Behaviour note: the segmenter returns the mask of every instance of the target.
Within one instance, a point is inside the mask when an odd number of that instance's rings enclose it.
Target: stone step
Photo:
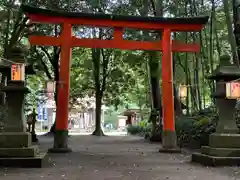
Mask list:
[[[37,145],[34,145],[34,146],[19,148],[0,148],[0,158],[3,157],[34,157],[39,154],[39,149]]]
[[[44,164],[46,164],[48,161],[48,157],[47,159],[46,153],[41,153],[33,157],[0,157],[0,167],[10,167],[27,168],[42,168]]]
[[[234,134],[218,133],[214,133],[210,135],[209,140],[209,146],[215,148],[240,148],[240,134]]]
[[[215,148],[207,146],[203,146],[202,148],[201,146],[201,153],[204,154],[212,156],[223,157],[240,157],[240,148]]]
[[[192,162],[199,163],[206,166],[236,166],[234,165],[239,166],[240,164],[240,157],[220,157],[214,156],[198,153],[193,153],[192,156]]]

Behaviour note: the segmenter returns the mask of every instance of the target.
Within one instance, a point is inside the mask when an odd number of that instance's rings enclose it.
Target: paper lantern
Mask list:
[[[187,96],[187,92],[188,90],[186,85],[180,85],[179,88],[179,97],[182,98],[186,98]]]
[[[55,83],[56,85],[55,81],[50,81],[52,80],[46,82],[46,91],[49,93],[54,93],[55,91]]]
[[[14,81],[25,81],[25,64],[21,63],[15,63],[17,64],[12,64],[11,69],[11,80]]]
[[[236,99],[240,98],[240,82],[228,82],[230,83],[226,83],[226,98],[229,99]]]

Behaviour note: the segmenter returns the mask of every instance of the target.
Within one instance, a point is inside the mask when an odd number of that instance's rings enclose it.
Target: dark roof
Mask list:
[[[215,80],[235,80],[239,78],[240,78],[240,68],[234,65],[231,65],[227,66],[218,66],[214,71],[211,76],[208,77],[208,79]]]
[[[68,12],[61,10],[51,10],[33,7],[33,6],[26,5],[22,5],[21,7],[24,13],[35,14],[50,16],[59,17],[78,18],[95,19],[108,20],[123,21],[144,22],[153,22],[157,23],[174,24],[178,23],[185,24],[206,24],[208,21],[209,17],[207,16],[203,16],[187,18],[175,18],[155,17],[150,17],[144,16],[146,17],[138,16],[132,16],[116,15],[110,14],[96,13]]]
[[[1,60],[1,57],[0,60],[0,70],[3,71],[9,71],[11,67],[12,63],[10,62]],[[29,75],[34,75],[37,73],[34,71],[33,64],[26,64],[25,71],[26,74]]]

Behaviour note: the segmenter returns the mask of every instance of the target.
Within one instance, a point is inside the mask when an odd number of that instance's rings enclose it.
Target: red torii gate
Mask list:
[[[67,142],[68,128],[68,110],[70,81],[70,65],[72,50],[73,47],[104,48],[114,48],[132,50],[155,50],[162,51],[162,93],[163,115],[164,128],[163,139],[163,148],[172,150],[176,148],[175,120],[174,119],[174,105],[173,82],[172,52],[199,52],[201,47],[197,44],[187,44],[172,40],[171,35],[172,32],[182,31],[186,32],[195,31],[200,31],[208,21],[208,17],[178,18],[147,17],[133,16],[125,16],[101,14],[77,13],[50,10],[32,7],[33,6],[22,5],[22,10],[32,23],[41,23],[62,24],[62,32],[59,37],[43,36],[30,36],[29,40],[32,45],[53,46],[61,46],[59,82],[63,82],[63,86],[58,86],[57,108],[56,113],[56,135],[54,139],[54,151],[69,151]],[[77,38],[72,35],[72,24],[77,25],[91,26],[98,27],[109,27],[114,29],[114,36],[113,40],[87,39],[83,39]],[[135,29],[163,31],[163,36],[161,41],[149,42],[151,41],[139,41],[123,40],[123,32],[125,28],[131,28]]]

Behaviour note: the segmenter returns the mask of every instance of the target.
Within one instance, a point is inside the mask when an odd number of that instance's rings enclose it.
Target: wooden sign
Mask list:
[[[236,99],[240,98],[240,82],[228,82],[230,83],[226,83],[226,98],[229,99]]]
[[[11,69],[11,80],[14,81],[25,81],[25,64],[18,63],[16,64],[12,64]]]

